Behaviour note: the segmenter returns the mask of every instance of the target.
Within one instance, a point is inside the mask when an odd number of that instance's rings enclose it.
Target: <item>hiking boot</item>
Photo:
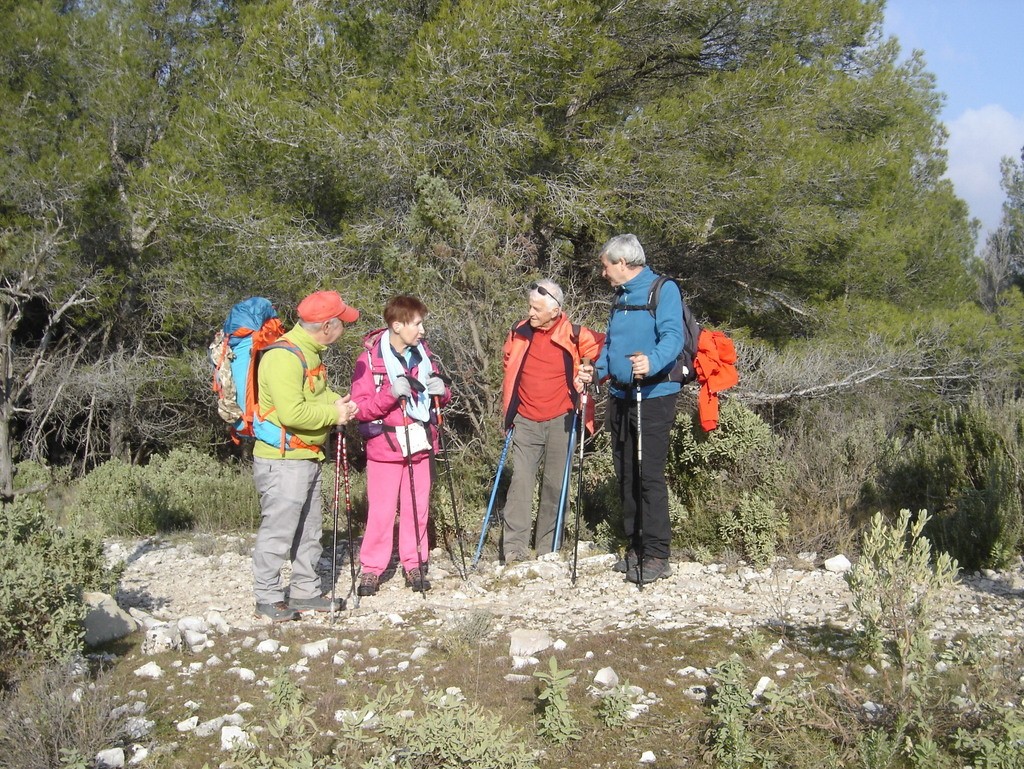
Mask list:
[[[274,623],[290,621],[298,619],[299,615],[297,611],[291,609],[287,603],[283,601],[273,603],[257,603],[255,607],[256,615],[269,619]]]
[[[613,566],[613,571],[619,573],[625,574],[630,571],[635,569],[637,560],[637,556],[635,551],[631,549],[625,553],[624,557],[618,560]]]
[[[645,557],[642,562],[643,568],[643,584],[647,584],[659,579],[667,578],[672,573],[670,565],[667,559],[661,558]],[[633,583],[640,584],[640,578],[639,569],[633,567],[626,575],[627,580]]]
[[[513,551],[508,553],[504,557],[504,565],[510,565],[527,560],[527,556],[520,552]]]
[[[344,599],[337,599],[332,603],[331,598],[329,594],[322,595],[309,598],[290,598],[289,605],[291,608],[301,612],[307,611],[324,612],[336,611],[340,611],[344,609]]]
[[[425,575],[425,566],[422,571],[418,566],[405,572],[405,581],[407,586],[411,588],[414,592],[425,592],[431,589],[431,585]]]
[[[379,584],[379,575],[368,573],[362,573],[359,584],[357,588],[357,594],[360,596],[372,596],[377,593]]]

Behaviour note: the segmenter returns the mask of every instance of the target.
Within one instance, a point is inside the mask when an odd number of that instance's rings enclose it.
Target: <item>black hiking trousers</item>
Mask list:
[[[624,531],[631,548],[649,558],[669,558],[672,538],[668,504],[668,493],[665,471],[678,394],[678,393],[642,399],[641,407],[642,429],[642,461],[639,469],[637,461],[637,406],[635,397],[625,398],[611,397],[609,401],[608,424],[612,441],[613,460],[618,481],[623,513]],[[642,527],[636,527],[638,504],[642,498]]]

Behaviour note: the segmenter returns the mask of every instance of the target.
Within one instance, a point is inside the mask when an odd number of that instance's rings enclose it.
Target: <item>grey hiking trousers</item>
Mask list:
[[[322,551],[320,540],[322,532],[321,467],[320,460],[300,459],[268,459],[254,456],[253,463],[254,483],[260,499],[262,518],[253,553],[254,594],[256,603],[275,603],[284,600],[284,586],[281,573],[286,559],[291,559],[290,598],[309,598],[321,595],[321,581],[315,570]]]

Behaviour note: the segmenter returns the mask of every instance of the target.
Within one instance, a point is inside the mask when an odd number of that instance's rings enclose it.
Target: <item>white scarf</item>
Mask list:
[[[406,413],[411,420],[423,422],[428,422],[430,417],[430,397],[425,390],[427,381],[433,372],[432,363],[421,346],[417,346],[421,359],[418,367],[416,379],[423,385],[423,392],[413,391],[406,403]],[[393,385],[397,379],[409,373],[404,362],[397,356],[390,343],[388,333],[381,334],[380,346],[381,356],[386,369],[389,381]],[[409,347],[406,352],[411,356],[411,350],[415,348]]]

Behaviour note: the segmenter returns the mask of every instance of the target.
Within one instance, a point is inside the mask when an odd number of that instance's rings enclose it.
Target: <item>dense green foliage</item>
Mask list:
[[[915,431],[887,457],[880,481],[880,497],[890,505],[907,507],[914,505],[928,510],[934,518],[925,532],[938,549],[951,553],[966,569],[1003,568],[1011,564],[1020,551],[1024,527],[1022,462],[1024,458],[1024,405],[1018,400],[986,402],[977,398],[963,405],[949,408]]]
[[[250,294],[268,295],[290,321],[296,301],[312,288],[337,287],[365,316],[326,360],[342,389],[360,345],[388,295],[414,291],[427,301],[429,339],[454,384],[447,428],[466,527],[476,524],[500,448],[501,341],[524,309],[523,287],[540,274],[562,282],[573,320],[603,326],[609,290],[595,273],[595,247],[613,232],[636,231],[656,269],[678,274],[699,317],[738,339],[742,380],[717,432],[705,439],[691,429],[691,401],[684,399],[673,457],[673,515],[682,543],[705,555],[727,546],[763,563],[785,531],[813,550],[849,542],[835,519],[854,522],[864,509],[933,508],[925,499],[858,499],[861,486],[875,484],[881,453],[935,412],[984,388],[1014,393],[1024,372],[1024,304],[1019,281],[1020,167],[1006,162],[1004,243],[977,260],[967,211],[946,180],[940,94],[917,56],[901,60],[898,42],[882,37],[882,0],[549,1],[237,0],[31,0],[0,3],[0,124],[0,295],[0,495],[14,497],[13,464],[22,457],[87,474],[74,515],[134,533],[194,525],[245,525],[252,512],[225,508],[201,478],[216,476],[201,456],[232,453],[209,398],[205,346],[230,305]],[[996,551],[961,558],[965,564],[1001,563],[1014,554],[1012,502],[999,498],[1019,482],[1019,468],[993,457],[985,490],[961,515],[1007,520]],[[614,529],[603,458],[594,457],[587,490],[590,524]],[[134,468],[188,445],[202,450],[162,460],[145,479]],[[743,453],[736,442],[755,438],[753,420],[761,420],[758,448]],[[957,518],[936,509],[936,527]]]
[[[111,591],[117,583],[119,571],[106,568],[100,543],[74,530],[54,527],[38,494],[18,496],[17,502],[0,504],[0,654],[0,671],[4,672],[21,657],[27,655],[43,659],[65,659],[80,651],[85,612],[82,596],[84,590]]]

